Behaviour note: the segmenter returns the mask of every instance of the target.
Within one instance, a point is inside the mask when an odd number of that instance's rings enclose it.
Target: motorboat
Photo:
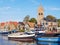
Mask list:
[[[8,37],[9,40],[21,41],[25,42],[29,42],[35,40],[32,38],[36,35],[34,34],[27,34],[22,32],[18,32],[18,33],[9,34]]]
[[[8,30],[2,29],[0,30],[0,34],[8,34],[10,32]]]
[[[17,32],[16,30],[9,30],[1,29],[0,32],[0,34],[9,34]]]
[[[56,34],[42,34],[44,35],[40,34],[42,35],[38,35],[34,38],[39,42],[40,41],[52,42],[60,42],[60,34],[56,33],[58,34],[54,33]]]

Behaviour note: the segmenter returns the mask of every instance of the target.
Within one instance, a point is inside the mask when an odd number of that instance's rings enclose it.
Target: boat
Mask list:
[[[52,42],[60,42],[60,34],[42,34],[44,35],[39,35],[35,38],[38,42],[41,41]]]
[[[11,32],[7,31],[1,31],[0,34],[9,34]]]
[[[40,37],[42,38],[37,38],[38,41],[42,41],[53,42],[60,42],[60,37]]]
[[[9,34],[8,37],[9,40],[19,41],[26,42],[30,42],[34,40],[33,37],[36,35],[34,34],[28,34],[19,32],[17,33]]]
[[[29,32],[25,32],[25,33],[30,34],[35,34],[35,30],[30,30]]]
[[[11,31],[3,29],[1,29],[0,32],[0,34],[9,34],[17,32],[16,30],[11,30]]]
[[[31,31],[25,33],[30,34],[34,34],[39,35],[37,34],[45,33],[44,29],[43,31],[41,30],[42,31],[38,30],[29,30]]]
[[[0,34],[8,34],[10,32],[8,30],[2,29],[0,30]]]

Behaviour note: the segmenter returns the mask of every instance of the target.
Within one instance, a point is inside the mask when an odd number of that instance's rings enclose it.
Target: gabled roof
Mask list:
[[[34,28],[35,24],[36,23],[30,22],[28,22],[28,26],[29,24],[30,28]]]
[[[56,19],[52,20],[47,18],[42,19],[45,20],[48,22],[56,22],[57,20]]]
[[[24,23],[22,22],[18,22],[18,24],[24,25]]]

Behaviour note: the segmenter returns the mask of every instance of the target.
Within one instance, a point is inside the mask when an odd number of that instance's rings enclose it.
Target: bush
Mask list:
[[[20,32],[24,32],[26,30],[19,30]]]

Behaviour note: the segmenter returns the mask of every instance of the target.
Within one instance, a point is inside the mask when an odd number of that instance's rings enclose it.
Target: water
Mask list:
[[[54,42],[37,42],[37,45],[60,45],[60,43]]]
[[[9,37],[0,35],[0,45],[60,45],[60,43],[48,42],[35,42],[37,41],[33,42],[24,42],[14,41],[8,40],[8,38]]]

